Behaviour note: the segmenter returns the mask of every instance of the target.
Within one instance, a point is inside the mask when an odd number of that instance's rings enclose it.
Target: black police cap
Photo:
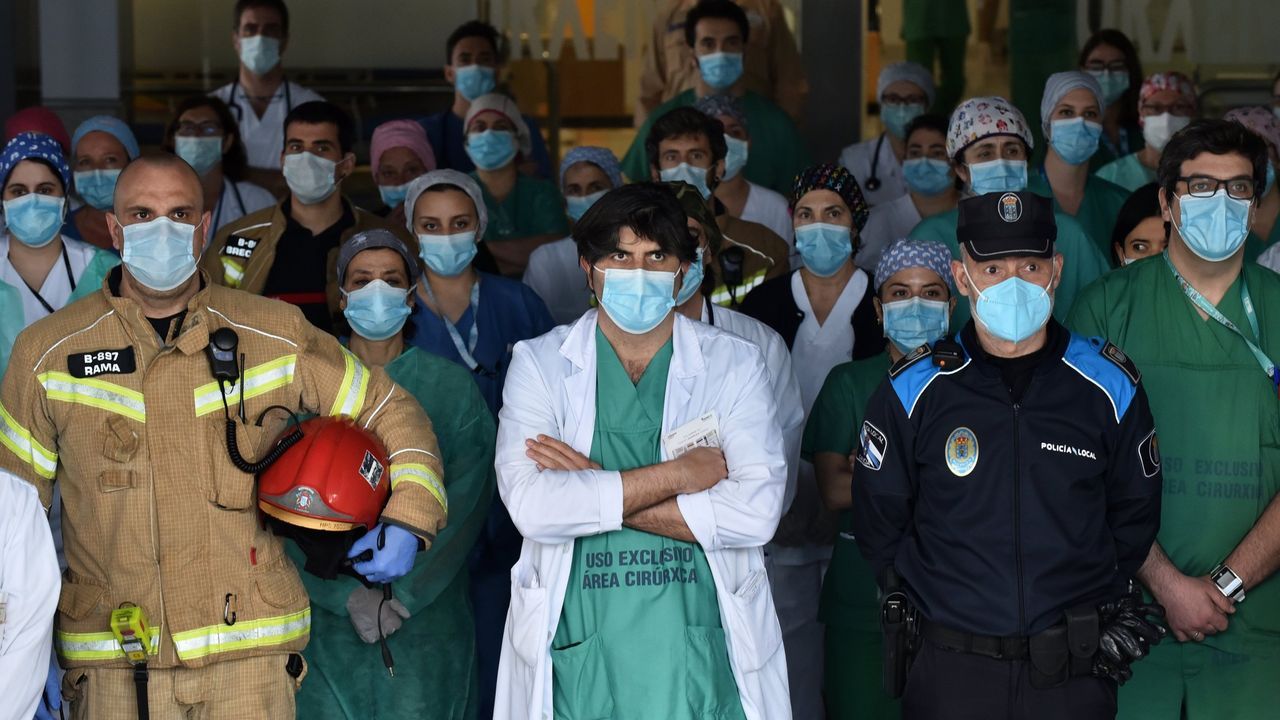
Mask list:
[[[1053,256],[1057,232],[1052,200],[1031,192],[996,192],[960,200],[958,208],[957,238],[975,260],[989,260],[1011,256],[1032,256],[1048,258]]]

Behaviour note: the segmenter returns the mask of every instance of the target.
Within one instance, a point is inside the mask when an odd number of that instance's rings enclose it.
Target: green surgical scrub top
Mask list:
[[[888,353],[882,353],[871,358],[840,364],[830,371],[814,404],[805,427],[802,444],[802,457],[811,462],[817,453],[834,453],[846,459],[858,444],[860,428],[866,406],[872,394],[887,379],[890,363]],[[822,587],[818,618],[824,624],[871,632],[878,631],[880,606],[874,573],[858,549],[852,530],[852,516],[848,510],[840,513],[840,530]]]
[[[1084,197],[1078,210],[1074,217],[1098,250],[1104,259],[1110,257],[1112,232],[1121,209],[1130,193],[1124,189],[1114,184],[1096,177],[1088,177],[1086,181]],[[1043,172],[1034,172],[1029,179],[1028,190],[1053,200],[1054,210],[1059,215],[1066,214],[1054,197],[1051,186]]]
[[[489,243],[547,234],[568,235],[569,228],[562,197],[554,184],[547,180],[518,173],[516,182],[511,192],[502,202],[498,202],[476,173],[472,171],[471,176],[481,187],[483,198],[488,214],[488,223],[483,239]]]
[[[1125,189],[1132,192],[1143,186],[1156,181],[1156,174],[1154,169],[1149,169],[1139,161],[1137,153],[1133,153],[1119,158],[1104,165],[1095,172],[1095,177],[1108,181]]]
[[[1064,256],[1062,278],[1055,295],[1053,314],[1059,321],[1065,320],[1078,294],[1089,284],[1108,271],[1110,267],[1106,255],[1101,254],[1075,219],[1061,212],[1054,212],[1058,231],[1056,250]],[[922,220],[909,234],[912,239],[940,241],[947,245],[954,259],[960,259],[957,231],[958,209],[952,209]],[[969,297],[957,295],[958,302],[951,316],[951,328],[958,329],[968,322],[971,313]]]
[[[327,582],[306,572],[299,572],[312,602],[311,639],[304,654],[310,666],[308,678],[297,695],[297,717],[320,720],[363,720],[369,717],[409,717],[427,720],[460,720],[476,718],[479,689],[475,674],[474,620],[468,593],[467,557],[484,523],[496,483],[493,464],[496,438],[495,420],[468,371],[447,360],[411,346],[384,368],[392,380],[416,399],[429,416],[440,447],[449,502],[448,524],[428,550],[417,555],[411,573],[393,583],[393,593],[412,615],[387,641],[395,660],[396,679],[389,678],[378,644],[365,644],[354,631],[345,605],[348,597],[361,583],[346,574]],[[300,569],[306,560],[291,540],[285,548]]]
[[[563,720],[634,719],[692,720],[744,718],[721,625],[715,587],[705,554],[701,546],[625,527],[620,530],[577,539],[562,613],[552,644],[554,718]],[[597,328],[596,422],[590,458],[606,470],[623,471],[660,463],[664,398],[673,345],[670,339],[653,358],[638,383],[633,383],[604,334]]]
[[[1229,555],[1250,530],[1280,488],[1280,397],[1243,339],[1214,320],[1201,318],[1174,278],[1162,256],[1153,256],[1111,273],[1084,291],[1073,309],[1067,326],[1083,335],[1105,337],[1120,347],[1137,364],[1155,418],[1163,469],[1162,517],[1158,540],[1176,567],[1189,576],[1204,576]],[[1237,606],[1226,632],[1208,636],[1202,644],[1232,653],[1249,654],[1252,648],[1273,647],[1280,634],[1280,583],[1274,577],[1249,590],[1247,600]],[[1242,274],[1260,323],[1260,346],[1272,359],[1280,359],[1280,276],[1254,263],[1245,263]],[[1216,307],[1248,335],[1253,335],[1243,310],[1239,278]]]

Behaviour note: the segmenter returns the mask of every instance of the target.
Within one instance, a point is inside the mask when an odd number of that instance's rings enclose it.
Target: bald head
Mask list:
[[[175,155],[165,153],[139,157],[128,164],[119,176],[116,184],[113,203],[116,214],[122,217],[122,224],[129,224],[123,220],[129,207],[134,207],[143,196],[153,200],[163,197],[175,207],[184,206],[196,217],[203,213],[203,192],[199,176],[191,166]]]

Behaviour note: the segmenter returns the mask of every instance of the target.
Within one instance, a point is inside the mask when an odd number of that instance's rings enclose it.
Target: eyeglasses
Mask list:
[[[176,131],[177,135],[190,137],[194,136],[205,137],[210,137],[222,135],[223,130],[221,125],[215,122],[194,123],[190,122],[180,122]]]
[[[1105,63],[1099,60],[1095,60],[1086,63],[1085,70],[1096,72],[1108,71],[1116,73],[1121,73],[1128,74],[1128,70],[1127,66],[1123,60],[1113,61],[1109,63]]]
[[[1167,113],[1177,116],[1188,117],[1194,113],[1194,105],[1187,101],[1177,101],[1168,105],[1157,103],[1143,103],[1140,107],[1140,115],[1146,117],[1155,116]]]
[[[885,94],[881,99],[884,104],[891,105],[906,105],[910,104],[927,105],[927,98],[923,95],[915,95],[905,96],[894,94]]]
[[[1177,181],[1186,183],[1189,195],[1198,198],[1212,197],[1219,188],[1225,188],[1231,198],[1242,200],[1252,200],[1255,196],[1256,187],[1253,178],[1240,177],[1223,180],[1207,176],[1192,176],[1188,177],[1178,177]]]

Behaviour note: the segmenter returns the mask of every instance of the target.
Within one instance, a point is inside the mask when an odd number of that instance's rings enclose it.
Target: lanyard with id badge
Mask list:
[[[1227,318],[1211,303],[1198,292],[1175,268],[1166,249],[1163,255],[1165,262],[1184,293],[1193,304],[1211,318],[1241,338],[1246,344],[1271,382],[1278,398],[1280,398],[1280,371],[1275,364],[1260,347],[1241,331],[1237,325]],[[1254,337],[1261,339],[1260,328],[1250,295],[1242,273],[1241,280],[1241,299],[1245,314]]]

